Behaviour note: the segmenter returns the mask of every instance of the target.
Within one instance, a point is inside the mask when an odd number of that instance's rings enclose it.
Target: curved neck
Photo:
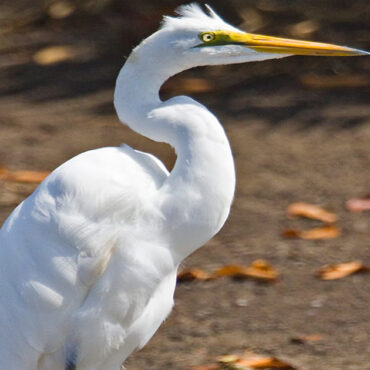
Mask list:
[[[117,78],[114,96],[114,103],[119,119],[136,132],[155,141],[170,143],[174,148],[176,143],[172,143],[168,125],[160,120],[156,120],[149,114],[161,106],[162,102],[159,96],[159,91],[164,82],[171,76],[180,72],[187,68],[174,59],[174,55],[169,55],[170,51],[166,50],[162,50],[161,32],[156,32],[134,49],[123,66]]]
[[[187,67],[165,54],[156,52],[156,47],[149,48],[145,39],[144,44],[135,49],[121,70],[117,80],[114,103],[120,120],[137,132],[153,140],[168,143],[175,149],[178,157],[174,168],[160,190],[159,205],[166,221],[166,230],[169,243],[177,247],[173,252],[175,261],[180,261],[211,238],[221,227],[227,218],[234,193],[235,183],[234,165],[230,147],[224,131],[215,116],[200,104],[189,98],[182,96],[162,102],[159,97],[159,88],[172,75]]]

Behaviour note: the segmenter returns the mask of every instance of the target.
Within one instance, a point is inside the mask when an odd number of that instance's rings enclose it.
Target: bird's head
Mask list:
[[[196,3],[185,5],[177,9],[178,17],[164,17],[161,29],[151,37],[156,45],[155,49],[159,52],[163,61],[172,60],[182,69],[203,65],[229,64],[278,58],[293,55],[344,56],[364,55],[369,53],[357,49],[329,44],[259,35],[242,31],[224,21],[207,5],[207,13]]]

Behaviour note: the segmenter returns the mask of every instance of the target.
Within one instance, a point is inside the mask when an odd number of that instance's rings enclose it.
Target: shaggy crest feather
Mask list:
[[[163,18],[162,25],[161,29],[166,29],[170,30],[183,28],[186,29],[200,29],[209,30],[210,28],[217,29],[228,29],[233,31],[237,30],[236,28],[223,21],[217,14],[209,5],[205,5],[208,13],[203,10],[199,4],[195,3],[190,3],[192,4],[183,5],[177,8],[175,12],[179,17],[165,16]]]

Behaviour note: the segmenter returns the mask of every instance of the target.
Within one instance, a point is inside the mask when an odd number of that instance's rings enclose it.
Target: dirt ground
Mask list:
[[[324,281],[318,279],[316,273],[322,264],[361,260],[370,267],[369,213],[350,213],[344,208],[347,199],[368,194],[370,190],[370,123],[369,86],[370,68],[369,58],[329,58],[295,57],[282,60],[229,67],[201,68],[186,72],[169,80],[163,91],[164,97],[185,93],[191,95],[209,107],[223,122],[232,146],[237,168],[237,191],[229,220],[219,234],[185,261],[183,266],[211,269],[227,264],[249,264],[256,259],[265,259],[280,271],[281,277],[276,284],[262,284],[250,280],[236,281],[225,278],[207,282],[182,283],[177,286],[173,313],[145,348],[128,359],[127,370],[150,369],[188,369],[192,366],[211,363],[216,356],[249,350],[282,358],[301,370],[370,370],[370,274],[356,274],[340,280]],[[122,35],[137,28],[120,28],[118,16],[108,12],[104,17],[81,15],[79,19],[36,22],[6,36],[18,49],[0,54],[0,164],[12,169],[51,170],[73,156],[88,149],[127,143],[136,148],[154,153],[171,166],[174,161],[173,152],[167,145],[149,142],[119,123],[113,110],[112,97],[115,77],[130,48],[159,22],[159,15],[146,22],[140,34],[128,39]],[[243,5],[270,20],[259,32],[292,36],[285,28],[279,31],[279,23],[292,24],[307,18],[316,20],[321,27],[307,37],[370,49],[368,25],[363,20],[369,13],[369,4],[365,1],[348,1],[341,7],[312,5],[302,9],[288,1],[282,9],[271,15],[274,0],[260,2],[272,6],[255,10],[248,1]],[[286,207],[297,200],[322,205],[338,214],[342,234],[338,238],[321,241],[286,240],[281,234],[286,227],[310,228],[317,224],[312,221],[288,219],[285,214]],[[55,44],[76,45],[81,51],[74,60],[46,66],[37,65],[30,57],[41,47]],[[32,186],[1,182],[0,187],[0,218],[2,222],[15,206],[32,190]],[[292,338],[320,333],[322,340],[298,344]],[[326,76],[325,84],[317,87],[316,76]],[[335,20],[327,25],[323,13]]]

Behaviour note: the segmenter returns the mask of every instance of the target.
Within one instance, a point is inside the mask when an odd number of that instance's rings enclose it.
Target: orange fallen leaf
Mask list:
[[[78,50],[74,47],[66,45],[62,45],[60,46],[52,46],[43,48],[38,51],[34,54],[32,58],[35,63],[39,65],[49,65],[58,63],[73,59],[78,55]]]
[[[0,179],[2,180],[6,180],[8,175],[10,172],[11,171],[3,167],[0,167]]]
[[[274,268],[265,261],[261,259],[252,262],[251,266],[231,265],[226,265],[218,269],[212,273],[203,270],[198,268],[185,269],[180,272],[177,277],[180,282],[190,281],[197,280],[212,280],[221,277],[231,277],[239,279],[243,279],[252,278],[264,281],[273,281],[277,279],[278,273],[275,268]]]
[[[252,262],[251,266],[229,265],[224,266],[215,271],[214,275],[219,277],[224,276],[228,276],[241,279],[252,278],[261,280],[266,281],[273,281],[277,279],[278,273],[274,268],[265,261],[261,259]]]
[[[218,362],[225,364],[229,363],[233,363],[237,362],[240,358],[240,356],[233,354],[232,355],[228,355],[220,356],[217,358]]]
[[[278,273],[275,268],[274,268],[265,261],[261,259],[252,262],[252,264],[249,268],[248,266],[245,271],[246,277],[251,277],[264,280],[274,280],[278,277]]]
[[[203,365],[193,366],[189,369],[194,370],[218,370],[220,369],[219,365],[215,364],[210,364],[212,365]]]
[[[282,233],[283,236],[287,238],[300,238],[301,232],[302,232],[301,230],[293,229],[285,229]]]
[[[364,87],[369,86],[370,82],[370,74],[362,74],[340,75],[326,75],[307,74],[300,77],[300,80],[303,85],[312,88],[330,89],[337,88],[343,88]]]
[[[362,272],[366,272],[370,271],[370,268],[365,266],[361,261],[352,261],[350,262],[333,265],[328,264],[323,266],[319,271],[319,277],[324,280],[333,280],[342,278],[355,273]]]
[[[334,225],[326,225],[308,230],[287,229],[283,231],[283,236],[290,238],[299,238],[309,240],[328,239],[335,238],[339,236],[341,232],[340,228]]]
[[[318,22],[313,20],[305,20],[288,27],[289,32],[295,37],[306,37],[310,35],[317,30],[320,26]]]
[[[43,181],[49,174],[49,172],[44,171],[38,172],[40,171],[28,171],[26,170],[12,171],[6,168],[2,167],[0,167],[0,179],[3,180],[15,182],[26,183],[39,183]]]
[[[221,364],[227,365],[228,369],[256,369],[270,368],[289,369],[294,370],[295,368],[291,365],[277,358],[273,357],[267,357],[258,355],[253,353],[248,352],[240,356],[234,355],[230,355],[219,357],[218,360]]]
[[[245,267],[244,266],[236,265],[225,265],[215,271],[215,275],[218,277],[234,277],[241,273],[245,270]]]
[[[287,209],[288,216],[300,216],[308,218],[322,221],[326,223],[332,223],[336,222],[338,218],[336,214],[329,212],[318,206],[302,202],[297,202],[291,204]]]
[[[291,338],[291,342],[297,344],[303,344],[307,342],[313,342],[320,341],[323,339],[323,335],[319,334],[308,334],[310,335],[305,335]]]
[[[181,81],[180,88],[185,90],[186,92],[191,93],[195,93],[208,92],[213,90],[215,86],[214,85],[214,84],[207,79],[201,78],[186,78]]]
[[[365,198],[359,198],[349,199],[346,203],[346,208],[351,212],[358,212],[369,211],[370,209],[370,193],[369,195],[364,197]]]
[[[328,239],[335,238],[339,236],[341,232],[340,228],[334,225],[328,225],[319,227],[310,230],[304,231],[301,232],[301,238],[309,240],[322,239]]]
[[[189,269],[185,269],[178,273],[177,278],[179,282],[191,281],[196,280],[211,280],[215,278],[213,274],[198,268],[191,268]]]
[[[189,94],[194,93],[206,93],[212,91],[214,91],[217,87],[211,80],[203,78],[185,77],[179,77],[174,80],[170,80],[164,85],[163,90],[165,92],[176,92],[181,90],[181,92]]]
[[[62,19],[67,17],[71,15],[75,10],[75,6],[70,2],[66,0],[62,0],[55,2],[51,3],[48,10],[48,14],[53,18],[58,19]]]

